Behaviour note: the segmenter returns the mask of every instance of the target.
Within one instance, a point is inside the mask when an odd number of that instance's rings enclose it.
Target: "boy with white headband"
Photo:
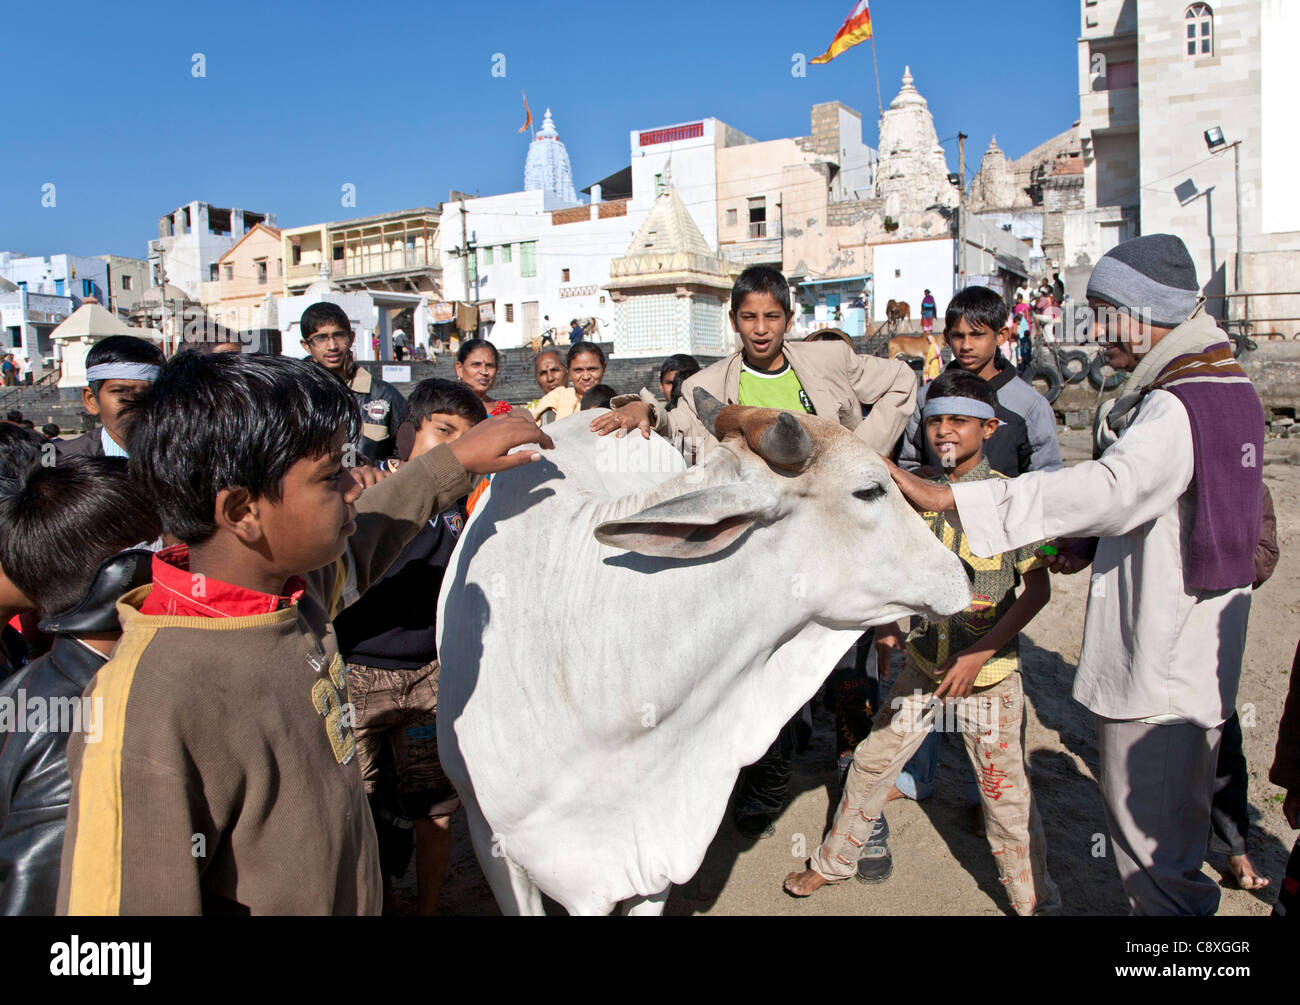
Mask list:
[[[1013,909],[1020,915],[1055,912],[1060,906],[1059,894],[1047,871],[1045,840],[1037,805],[1032,796],[1021,740],[1024,706],[1018,655],[1019,634],[1051,597],[1048,573],[1033,544],[985,560],[973,556],[963,533],[936,511],[921,514],[942,543],[963,559],[972,578],[973,604],[960,614],[934,622],[917,616],[904,641],[896,625],[877,628],[877,642],[906,649],[906,666],[896,680],[889,703],[881,708],[866,739],[856,749],[833,826],[803,872],[791,873],[784,882],[787,893],[806,897],[822,886],[854,876],[860,855],[871,854],[870,836],[897,775],[933,729],[945,728],[960,731],[978,779],[988,841]],[[983,455],[983,445],[997,430],[994,391],[976,374],[950,368],[932,382],[921,418],[929,446],[945,470],[933,480],[947,484],[999,478]],[[1025,588],[1017,599],[1014,587],[1023,575]]]
[[[87,387],[82,390],[82,405],[90,415],[99,417],[102,425],[75,439],[60,444],[58,457],[87,456],[109,456],[128,457],[126,447],[131,405],[153,383],[164,360],[162,352],[150,342],[133,336],[121,335],[107,337],[94,345],[86,357]]]

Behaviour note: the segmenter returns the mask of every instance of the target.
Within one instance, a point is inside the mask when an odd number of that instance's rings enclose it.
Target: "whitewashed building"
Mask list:
[[[1293,291],[1300,264],[1300,202],[1294,197],[1294,177],[1300,149],[1294,104],[1300,89],[1300,66],[1291,45],[1300,34],[1300,5],[1290,0],[1081,0],[1081,35],[1079,40],[1080,130],[1085,160],[1084,209],[1067,219],[1066,255],[1077,268],[1087,269],[1109,248],[1135,234],[1173,233],[1186,242],[1215,314],[1224,315],[1224,295],[1236,293],[1238,188],[1233,153],[1240,154],[1241,290],[1254,293]],[[1300,316],[1300,297],[1251,299],[1252,318]],[[1224,142],[1211,152],[1204,133],[1218,127]],[[1231,297],[1229,316],[1240,317],[1244,310],[1241,298]]]
[[[181,289],[191,301],[200,302],[202,282],[217,280],[217,262],[255,224],[262,223],[275,227],[275,215],[237,209],[216,207],[199,201],[193,201],[158,219],[158,239],[150,241],[148,247],[152,287],[158,287],[166,283]]]
[[[440,249],[444,298],[478,307],[479,333],[504,349],[524,345],[546,328],[556,328],[556,338],[563,344],[572,319],[595,319],[597,340],[614,341],[614,307],[609,293],[610,261],[625,254],[634,233],[649,213],[659,192],[671,185],[690,194],[681,200],[712,255],[717,247],[717,150],[720,143],[750,140],[714,118],[630,133],[629,192],[605,200],[600,184],[591,186],[591,203],[570,202],[562,179],[572,176],[568,156],[549,114],[530,147],[526,178],[545,187],[475,199],[456,192],[442,207]]]

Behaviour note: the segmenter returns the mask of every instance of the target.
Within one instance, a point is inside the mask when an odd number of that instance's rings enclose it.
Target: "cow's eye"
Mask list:
[[[886,493],[886,488],[882,485],[878,484],[868,488],[856,490],[853,494],[855,498],[868,502],[876,501],[884,497]]]

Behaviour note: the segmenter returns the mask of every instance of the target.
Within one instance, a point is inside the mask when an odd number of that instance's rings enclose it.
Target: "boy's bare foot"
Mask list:
[[[1270,880],[1258,874],[1249,858],[1246,854],[1228,856],[1228,866],[1231,875],[1240,889],[1248,891],[1262,890],[1270,885]]]
[[[892,786],[886,798],[886,802],[887,802],[902,798],[906,798],[906,795],[899,790],[896,786]]]
[[[783,885],[786,892],[794,897],[808,897],[818,889],[827,884],[828,881],[814,870],[808,869],[802,872],[792,872],[786,878]]]

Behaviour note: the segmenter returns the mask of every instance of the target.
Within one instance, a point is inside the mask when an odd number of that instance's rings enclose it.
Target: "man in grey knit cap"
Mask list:
[[[1219,903],[1218,887],[1201,872],[1210,825],[1210,810],[1221,725],[1234,710],[1250,604],[1254,549],[1259,537],[1264,416],[1257,395],[1213,320],[1203,313],[1193,262],[1179,237],[1150,234],[1119,245],[1097,262],[1086,292],[1094,317],[1093,333],[1114,368],[1132,371],[1120,397],[1098,425],[1099,459],[1056,472],[1031,472],[1014,479],[939,486],[894,469],[898,486],[921,510],[957,511],[973,553],[987,557],[1049,538],[1060,552],[1047,560],[1054,571],[1072,573],[1092,566],[1082,650],[1072,694],[1095,714],[1100,760],[1099,784],[1115,858],[1134,914],[1213,914]]]

